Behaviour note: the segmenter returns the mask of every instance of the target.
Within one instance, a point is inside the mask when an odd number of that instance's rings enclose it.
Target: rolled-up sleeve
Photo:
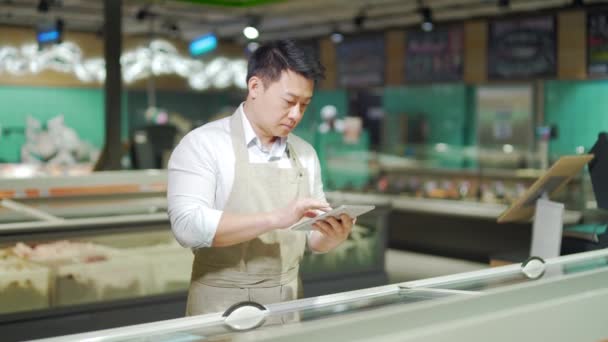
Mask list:
[[[214,161],[215,157],[210,146],[196,140],[196,136],[191,133],[186,135],[174,150],[168,163],[168,186],[167,190],[168,210],[172,230],[176,239],[183,247],[198,248],[211,246],[222,214],[221,210],[214,209],[215,193],[218,172],[217,165]]]

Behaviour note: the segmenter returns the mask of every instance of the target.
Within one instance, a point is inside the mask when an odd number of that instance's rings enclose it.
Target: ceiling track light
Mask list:
[[[429,32],[433,30],[434,26],[432,15],[432,10],[428,7],[421,7],[419,10],[420,14],[422,18],[421,25],[421,29],[426,32]]]
[[[503,8],[509,8],[510,6],[510,0],[498,0],[498,7]]]
[[[45,13],[49,12],[50,6],[50,1],[48,0],[40,0],[37,6],[37,11],[41,13]]]
[[[65,25],[65,21],[61,18],[57,18],[55,22],[56,28],[58,32],[63,33]]]
[[[344,40],[344,36],[343,35],[337,27],[334,27],[331,32],[330,35],[330,40],[335,44],[339,44]]]
[[[255,17],[251,17],[248,21],[248,22],[247,26],[243,29],[243,34],[246,38],[250,40],[254,40],[258,38],[259,36],[259,32],[258,28],[260,20],[260,18]]]
[[[138,9],[135,15],[136,20],[141,21],[143,21],[154,16],[154,12],[153,14],[151,10],[150,12],[149,6],[145,6]]]
[[[359,29],[363,28],[364,25],[367,18],[364,12],[364,10],[361,10],[353,19],[353,23],[356,28]]]
[[[175,20],[168,19],[163,22],[163,28],[169,32],[172,33],[178,33],[180,30],[180,28],[177,21]]]

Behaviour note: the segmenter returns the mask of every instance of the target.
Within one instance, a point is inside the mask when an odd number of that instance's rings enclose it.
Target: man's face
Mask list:
[[[260,79],[254,80],[250,80],[249,89],[251,95],[255,97],[254,104],[256,115],[254,124],[266,135],[271,137],[275,136],[282,137],[286,136],[298,125],[302,118],[307,107],[311,100],[313,94],[314,82],[294,72],[289,71],[283,71],[279,80],[271,83],[267,81],[266,88]]]

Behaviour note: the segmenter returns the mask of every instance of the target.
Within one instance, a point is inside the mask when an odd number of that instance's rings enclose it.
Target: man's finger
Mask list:
[[[346,214],[342,214],[340,217],[342,224],[346,224],[350,225],[354,224],[354,219],[353,219],[349,216]]]
[[[315,224],[324,235],[331,237],[334,235],[333,231],[330,225],[326,222],[322,220],[320,221],[315,222]]]
[[[338,221],[338,219],[334,217],[329,217],[326,221],[331,227],[338,235],[342,235],[344,232],[344,230],[342,226],[342,223]]]

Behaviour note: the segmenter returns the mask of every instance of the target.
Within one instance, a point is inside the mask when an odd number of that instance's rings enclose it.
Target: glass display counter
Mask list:
[[[52,338],[47,341],[285,341],[331,340],[336,341],[453,341],[486,340],[512,341],[516,336],[524,340],[536,340],[544,336],[552,336],[551,341],[597,341],[608,336],[608,328],[604,310],[608,302],[608,291],[605,286],[608,280],[608,250],[600,250],[545,260],[533,258],[524,263],[453,275],[268,305],[238,317],[232,317],[238,309],[224,314],[218,313],[82,334]],[[257,325],[246,325],[257,320]]]
[[[90,175],[25,178],[0,178],[0,224],[26,222],[52,221],[96,217],[112,217],[124,215],[150,214],[160,212],[166,212],[166,172],[158,170],[138,171],[98,172]]]
[[[0,324],[27,323],[74,315],[80,318],[89,314],[92,318],[83,322],[80,327],[67,327],[63,332],[85,331],[104,323],[93,322],[93,317],[103,310],[116,309],[113,316],[132,318],[131,324],[183,316],[193,254],[176,243],[171,233],[167,215],[165,193],[166,173],[161,171],[127,171],[123,172],[105,172],[85,176],[0,180],[0,294]],[[384,268],[384,253],[386,244],[385,223],[389,202],[376,201],[377,210],[360,217],[349,239],[334,251],[324,254],[307,253],[300,267],[306,297],[386,284],[387,278]],[[146,306],[156,306],[161,315],[151,310],[138,318],[131,310]],[[17,334],[25,328],[16,324],[11,330]],[[336,206],[344,202],[335,198],[331,203]]]

